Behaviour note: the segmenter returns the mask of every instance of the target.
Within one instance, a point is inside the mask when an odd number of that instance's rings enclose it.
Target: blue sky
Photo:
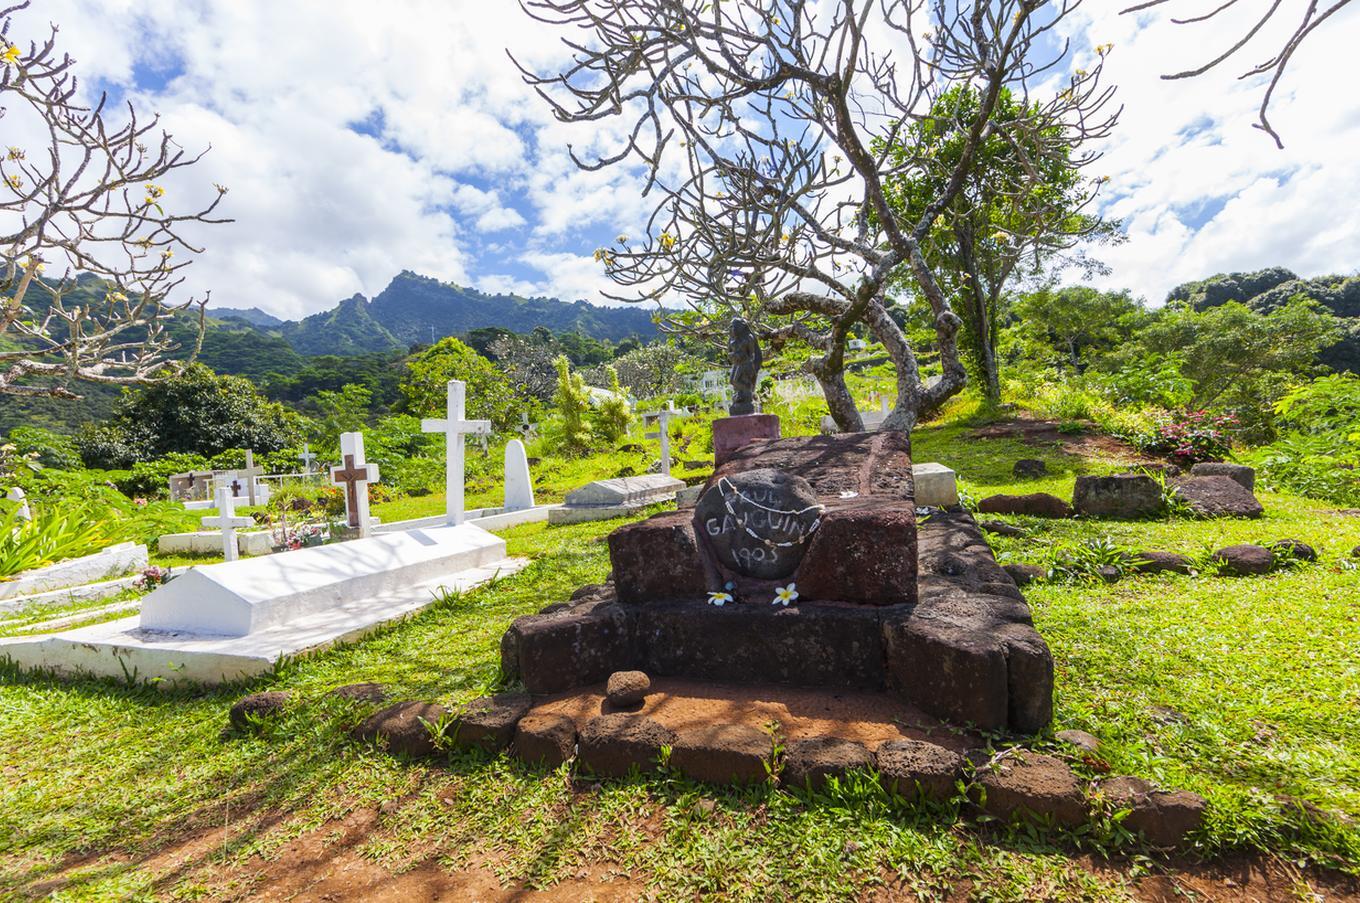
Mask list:
[[[377,13],[369,2],[305,0],[283,4],[258,0],[42,0],[42,16],[25,12],[27,31],[51,17],[88,84],[104,86],[163,116],[163,123],[187,149],[213,148],[203,162],[170,183],[171,196],[191,204],[219,182],[231,188],[223,210],[237,222],[198,235],[207,250],[192,266],[191,291],[213,290],[213,304],[260,307],[286,318],[317,312],[356,292],[374,296],[403,268],[482,289],[601,301],[608,284],[590,253],[620,233],[637,234],[648,208],[634,170],[582,174],[573,167],[565,150],[609,147],[623,122],[585,130],[555,123],[506,58],[506,46],[531,65],[548,68],[562,60],[555,33],[526,19],[515,3],[480,0],[402,0]],[[1360,101],[1342,86],[1352,81],[1344,33],[1360,26],[1358,7],[1316,38],[1281,89],[1273,116],[1287,143],[1283,152],[1251,126],[1261,85],[1235,81],[1240,64],[1193,82],[1165,82],[1156,77],[1200,58],[1224,40],[1223,33],[1172,28],[1156,13],[1137,18],[1101,11],[1081,13],[1065,27],[1079,66],[1097,43],[1115,43],[1106,65],[1125,107],[1122,126],[1104,148],[1104,213],[1124,219],[1130,240],[1101,254],[1114,271],[1102,284],[1128,287],[1156,303],[1178,282],[1220,271],[1285,265],[1306,275],[1357,270],[1360,251]]]

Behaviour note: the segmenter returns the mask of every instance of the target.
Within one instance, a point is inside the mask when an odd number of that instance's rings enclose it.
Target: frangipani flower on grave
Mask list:
[[[709,604],[719,607],[721,607],[728,603],[733,601],[733,597],[730,593],[722,592],[709,592],[708,599]]]
[[[775,597],[772,603],[774,605],[781,605],[786,607],[792,602],[796,602],[799,597],[795,583],[790,583],[789,585],[776,588]]]

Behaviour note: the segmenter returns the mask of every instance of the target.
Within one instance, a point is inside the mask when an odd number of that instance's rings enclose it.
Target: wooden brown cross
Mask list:
[[[345,454],[344,459],[344,466],[340,468],[333,468],[331,474],[333,482],[344,485],[346,494],[346,508],[349,526],[355,528],[359,527],[359,518],[358,491],[360,483],[368,481],[369,471],[367,465],[356,465],[353,454]]]
[[[240,497],[240,491],[242,487],[238,480],[234,479],[230,485],[233,497]]]

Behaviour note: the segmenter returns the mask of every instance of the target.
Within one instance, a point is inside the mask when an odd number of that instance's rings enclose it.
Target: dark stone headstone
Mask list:
[[[1162,496],[1162,488],[1154,478],[1141,474],[1118,474],[1111,476],[1081,476],[1077,478],[1074,490],[1073,507],[1078,514],[1093,517],[1132,519],[1155,517],[1163,513],[1165,508]]]
[[[801,561],[808,542],[821,523],[823,508],[808,481],[801,477],[769,468],[762,468],[721,477],[707,488],[695,507],[694,522],[696,532],[701,532],[720,564],[739,574],[763,580],[778,580],[793,574]]]
[[[713,443],[716,467],[722,465],[743,448],[755,441],[779,439],[780,435],[780,418],[775,414],[748,414],[717,419],[712,423]]]
[[[1018,478],[1025,479],[1031,479],[1046,476],[1048,472],[1045,461],[1038,459],[1018,459],[1013,466],[1013,475]]]

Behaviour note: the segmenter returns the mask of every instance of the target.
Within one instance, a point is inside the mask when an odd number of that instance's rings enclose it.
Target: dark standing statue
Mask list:
[[[742,317],[732,319],[728,350],[731,367],[730,379],[733,391],[733,399],[728,411],[731,416],[755,414],[755,392],[758,375],[763,363],[763,358],[757,337],[750,324]]]

